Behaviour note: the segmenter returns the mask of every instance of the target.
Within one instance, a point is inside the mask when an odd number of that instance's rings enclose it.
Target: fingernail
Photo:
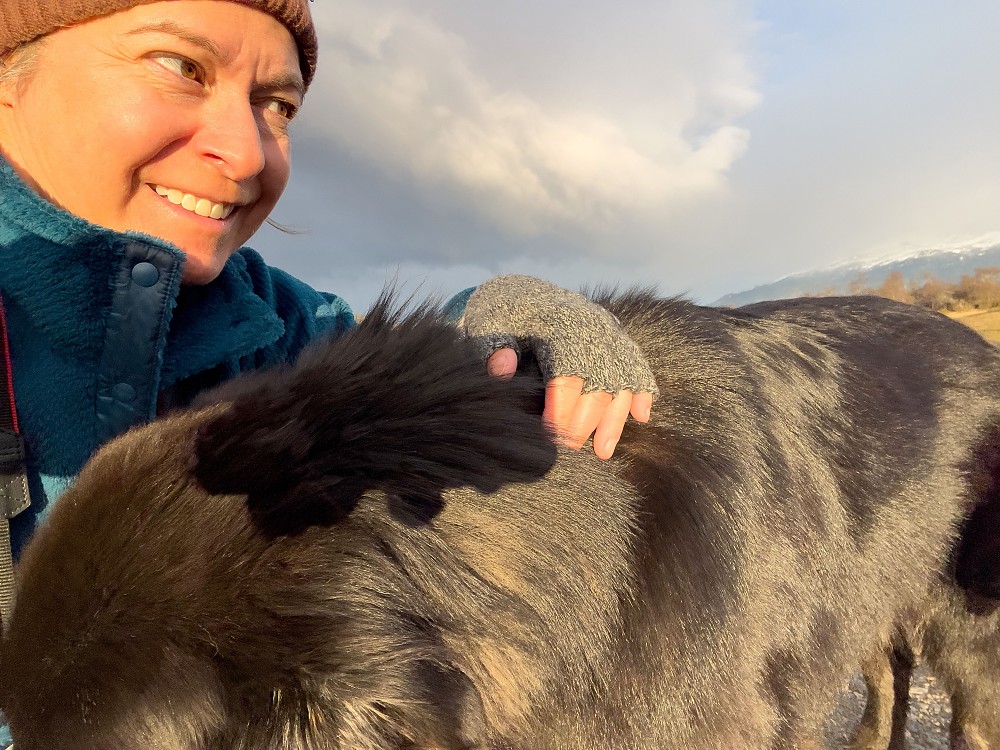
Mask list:
[[[603,456],[610,457],[613,453],[617,444],[617,440],[607,440],[603,445]]]
[[[504,374],[505,370],[504,365],[502,361],[496,360],[488,360],[488,373],[493,376],[500,376]]]

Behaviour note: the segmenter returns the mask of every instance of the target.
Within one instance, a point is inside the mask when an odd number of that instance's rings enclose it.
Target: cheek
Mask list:
[[[290,143],[286,137],[281,140],[273,140],[265,144],[266,154],[266,164],[265,169],[261,176],[262,186],[262,193],[272,197],[273,202],[277,202],[287,185],[290,174]]]
[[[290,161],[287,143],[283,146],[273,142],[265,144],[265,166],[257,178],[260,189],[260,194],[252,209],[241,220],[235,242],[234,250],[246,243],[268,218],[284,191],[290,175]]]
[[[42,115],[42,121],[51,123],[53,129],[63,133],[62,138],[96,150],[106,143],[116,143],[118,151],[127,149],[129,145],[151,141],[155,134],[179,129],[182,125],[178,112],[166,111],[162,103],[148,91],[126,80],[115,85],[104,79],[71,80],[61,81],[56,90],[38,92],[43,101],[36,103],[36,111]]]
[[[81,101],[78,92],[75,106],[69,95],[59,106],[61,111],[58,116],[47,116],[41,121],[50,124],[45,135],[48,150],[60,160],[59,171],[89,183],[99,180],[105,185],[130,191],[136,187],[136,171],[169,153],[172,145],[183,143],[191,131],[190,118],[176,108],[167,108],[156,98],[124,87],[116,92],[108,92],[98,100]]]
[[[290,155],[287,140],[283,142],[272,141],[264,144],[265,152],[265,166],[258,177],[260,188],[260,197],[253,211],[254,218],[258,227],[264,221],[274,208],[286,188],[290,175]]]
[[[71,93],[50,90],[37,90],[37,97],[47,96],[49,102],[37,100],[24,113],[22,150],[24,168],[39,191],[55,204],[74,214],[97,224],[114,228],[122,228],[129,202],[136,194],[139,186],[138,171],[178,138],[179,117],[167,117],[145,103],[136,106],[129,97],[105,98],[99,106]]]

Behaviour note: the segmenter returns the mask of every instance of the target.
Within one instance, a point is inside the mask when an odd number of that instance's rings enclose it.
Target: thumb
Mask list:
[[[490,375],[507,379],[513,376],[517,368],[517,356],[515,351],[510,348],[503,348],[493,353],[487,360],[487,369]]]

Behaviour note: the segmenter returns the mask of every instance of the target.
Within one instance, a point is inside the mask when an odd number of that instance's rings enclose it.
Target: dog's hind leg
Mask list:
[[[950,729],[951,749],[956,750],[1000,750],[1000,613],[974,615],[965,610],[963,592],[951,588],[938,593],[942,598],[926,619],[921,645],[930,668],[951,700],[952,716]]]
[[[889,746],[892,730],[892,714],[894,703],[893,675],[891,665],[890,648],[880,648],[862,663],[861,668],[867,694],[864,712],[849,745],[850,750],[884,750]]]
[[[1000,750],[1000,695],[995,687],[995,680],[981,679],[982,675],[970,674],[968,680],[953,690],[951,698],[952,717],[949,734],[951,750]]]
[[[862,673],[867,691],[867,698],[864,712],[849,746],[850,750],[906,750],[905,733],[909,702],[909,688],[915,661],[913,652],[903,634],[897,631],[891,642],[880,648],[862,663]]]
[[[897,630],[889,653],[893,687],[893,693],[891,731],[890,741],[888,746],[889,750],[906,750],[906,728],[909,706],[909,691],[916,660],[915,654],[908,640],[901,631]]]
[[[951,698],[952,716],[949,734],[949,750],[997,750],[996,739],[992,742],[988,739],[984,735],[971,717],[961,694],[956,692]]]

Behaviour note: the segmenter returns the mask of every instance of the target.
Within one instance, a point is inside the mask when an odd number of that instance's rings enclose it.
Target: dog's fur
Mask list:
[[[661,393],[649,425],[629,425],[614,459],[603,463],[588,451],[555,450],[538,422],[539,381],[523,374],[506,383],[487,378],[472,349],[427,311],[402,319],[379,306],[357,330],[307,355],[297,367],[242,380],[199,408],[128,433],[95,456],[37,534],[20,564],[17,606],[0,648],[0,701],[19,750],[131,750],[356,750],[489,748],[519,750],[811,748],[843,684],[905,612],[919,610],[952,573],[950,555],[961,523],[982,500],[983,451],[1000,423],[1000,356],[976,334],[936,314],[874,298],[796,300],[727,311],[634,294],[603,300],[649,357]]]
[[[902,615],[880,649],[862,663],[867,693],[866,710],[851,742],[851,750],[905,750],[908,746],[906,736],[911,680],[918,659],[931,669],[950,700],[951,720],[948,733],[952,750],[1000,750],[1000,587],[1000,430],[992,429],[981,440],[971,461],[969,476],[975,505],[962,527],[959,541],[954,551],[954,575],[935,583],[921,608]]]
[[[952,750],[997,750],[1000,746],[1000,610],[985,612],[975,606],[971,612],[969,596],[962,589],[946,581],[934,585],[922,611],[903,617],[883,647],[862,664],[867,691],[866,709],[851,744],[851,750],[904,750],[908,747],[906,735],[911,680],[917,660],[922,660],[938,680],[938,684],[950,699],[951,720],[948,732]]]

